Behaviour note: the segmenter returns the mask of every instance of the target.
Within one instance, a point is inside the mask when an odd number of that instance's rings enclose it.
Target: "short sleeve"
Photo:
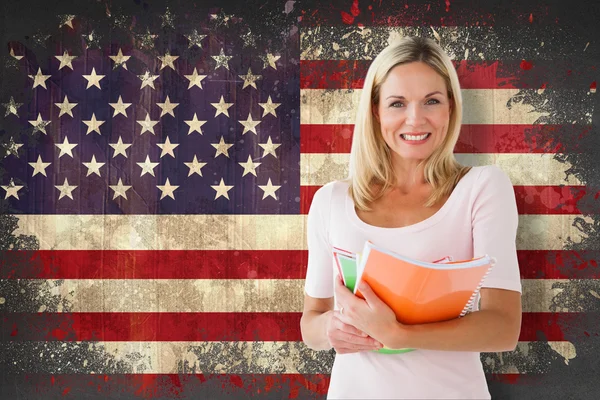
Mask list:
[[[505,172],[495,165],[483,166],[475,188],[472,211],[472,224],[474,257],[479,257],[487,254],[492,257],[496,258],[496,264],[484,281],[483,287],[504,289],[521,292],[521,282],[516,247],[516,238],[519,219],[513,186]]]
[[[334,297],[332,248],[329,242],[329,227],[331,200],[333,183],[330,183],[318,189],[313,198],[307,217],[307,229],[308,261],[306,278],[305,283],[305,291],[307,295],[316,298],[327,298]]]

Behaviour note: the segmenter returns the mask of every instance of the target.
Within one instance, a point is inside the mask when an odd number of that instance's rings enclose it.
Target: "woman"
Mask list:
[[[462,100],[457,74],[449,58],[434,41],[422,38],[405,38],[383,50],[372,63],[366,77],[355,123],[348,179],[327,183],[316,192],[308,215],[308,267],[306,279],[304,309],[301,324],[303,340],[312,350],[335,349],[337,353],[331,374],[328,398],[392,399],[490,399],[479,352],[498,352],[514,350],[518,340],[521,321],[521,285],[515,245],[518,217],[512,184],[506,174],[495,166],[463,167],[454,159],[453,150],[459,136],[462,114]],[[471,313],[462,318],[423,325],[403,325],[396,321],[394,313],[365,285],[360,288],[367,300],[354,296],[343,284],[337,274],[332,257],[332,246],[360,253],[366,240],[413,258],[430,261],[449,256],[460,261],[489,253],[498,261],[486,279]],[[383,354],[372,351],[383,346],[394,348],[415,348],[411,353]]]

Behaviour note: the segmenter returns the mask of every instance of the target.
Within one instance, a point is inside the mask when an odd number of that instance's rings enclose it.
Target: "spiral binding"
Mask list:
[[[477,287],[472,294],[470,298],[464,307],[458,318],[463,317],[468,313],[469,313],[477,296],[479,293],[485,279],[491,271],[495,265],[497,261],[495,257],[490,257],[490,266],[480,281]]]

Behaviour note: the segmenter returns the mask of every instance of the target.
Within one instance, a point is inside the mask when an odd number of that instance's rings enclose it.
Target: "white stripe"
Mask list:
[[[30,295],[43,305],[42,309],[51,312],[224,312],[230,313],[251,312],[302,312],[304,297],[304,279],[154,279],[78,279],[44,280],[21,280],[22,287],[29,287]],[[577,287],[589,290],[600,290],[600,280],[522,279],[522,292],[523,312],[581,312],[594,311],[591,303],[586,307],[585,302],[574,299],[559,306],[557,301],[565,287]],[[10,310],[17,299],[5,294],[5,307]],[[44,303],[65,305],[57,309],[48,309]]]
[[[192,374],[196,373],[213,374],[308,374],[316,373],[330,374],[333,358],[331,352],[315,351],[309,349],[301,342],[65,342],[58,347],[54,342],[25,342],[17,345],[21,350],[18,356],[19,363],[11,366],[15,370],[20,367],[26,372],[28,367],[35,363],[38,373],[74,373],[97,374],[114,373],[117,367],[119,373],[152,374]],[[548,355],[569,360],[576,357],[575,347],[569,342],[519,342],[515,351],[509,352],[484,354],[483,365],[485,372],[502,373],[546,373],[548,366]],[[38,362],[40,353],[47,356],[43,362]],[[414,354],[406,353],[403,357],[411,358]],[[4,347],[11,344],[3,343],[0,347],[5,352]],[[93,358],[90,362],[86,357],[87,353]]]
[[[558,161],[555,154],[513,153],[492,153],[482,154],[460,153],[455,155],[459,162],[464,165],[475,166],[495,164],[501,168],[509,177],[514,185],[548,185],[552,186],[567,185],[583,185],[574,175],[567,176],[566,171],[571,168],[571,163]],[[349,153],[303,153],[301,157],[301,185],[306,186],[316,185],[321,186],[331,181],[345,179],[348,173]]]
[[[34,235],[39,241],[41,250],[246,250],[306,250],[306,215],[208,215],[204,216],[194,215],[181,216],[167,215],[19,215],[18,227],[14,234]],[[523,250],[563,250],[569,243],[569,239],[577,243],[587,237],[577,227],[576,220],[580,218],[587,222],[591,222],[591,218],[578,215],[520,215],[520,219],[517,246]]]
[[[518,124],[533,125],[541,117],[550,114],[537,112],[533,105],[522,102],[511,102],[512,98],[519,93],[532,92],[531,97],[536,97],[534,90],[516,89],[462,89],[464,115],[462,124],[483,124],[514,125]],[[354,124],[362,89],[302,89],[300,110],[301,124]],[[591,113],[587,113],[587,122],[591,124]],[[552,123],[570,123],[573,121],[552,121]],[[557,98],[563,97],[562,93],[556,93]]]
[[[514,59],[555,60],[557,56],[564,60],[571,55],[568,50],[558,54],[550,48],[542,46],[544,42],[548,43],[565,38],[563,32],[550,30],[541,31],[537,26],[524,26],[519,28],[521,34],[527,38],[527,43],[521,43],[518,49],[513,48],[514,43],[507,42],[507,36],[512,37],[514,28],[508,27],[471,26],[467,27],[447,26],[373,26],[359,27],[355,25],[331,26],[302,26],[300,31],[301,60],[371,60],[389,44],[405,36],[414,36],[427,37],[437,42],[452,60],[491,60]]]

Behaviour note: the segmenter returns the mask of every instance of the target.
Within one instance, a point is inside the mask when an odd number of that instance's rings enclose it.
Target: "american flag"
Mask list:
[[[557,376],[581,359],[586,338],[599,334],[591,313],[598,310],[597,251],[589,225],[597,208],[580,160],[570,156],[586,151],[573,143],[584,143],[591,131],[595,83],[577,86],[555,72],[569,69],[569,46],[556,41],[557,34],[533,26],[526,15],[519,30],[493,25],[490,17],[425,24],[422,8],[349,3],[344,9],[298,8],[293,1],[233,14],[217,9],[202,13],[183,3],[168,7],[120,9],[107,2],[99,11],[67,10],[49,25],[37,20],[28,29],[28,38],[8,39],[4,81],[0,101],[2,141],[3,246],[1,276],[3,395],[16,398],[69,397],[169,398],[324,397],[334,353],[312,351],[303,346],[299,329],[306,264],[305,218],[314,192],[324,183],[345,177],[356,103],[370,60],[392,39],[411,34],[427,36],[438,41],[454,60],[462,84],[465,114],[456,157],[466,165],[498,164],[514,183],[520,215],[518,247],[523,284],[523,327],[518,348],[510,353],[481,355],[494,394],[507,394]],[[450,11],[450,5],[435,5],[438,14]],[[513,40],[517,31],[530,39]]]

